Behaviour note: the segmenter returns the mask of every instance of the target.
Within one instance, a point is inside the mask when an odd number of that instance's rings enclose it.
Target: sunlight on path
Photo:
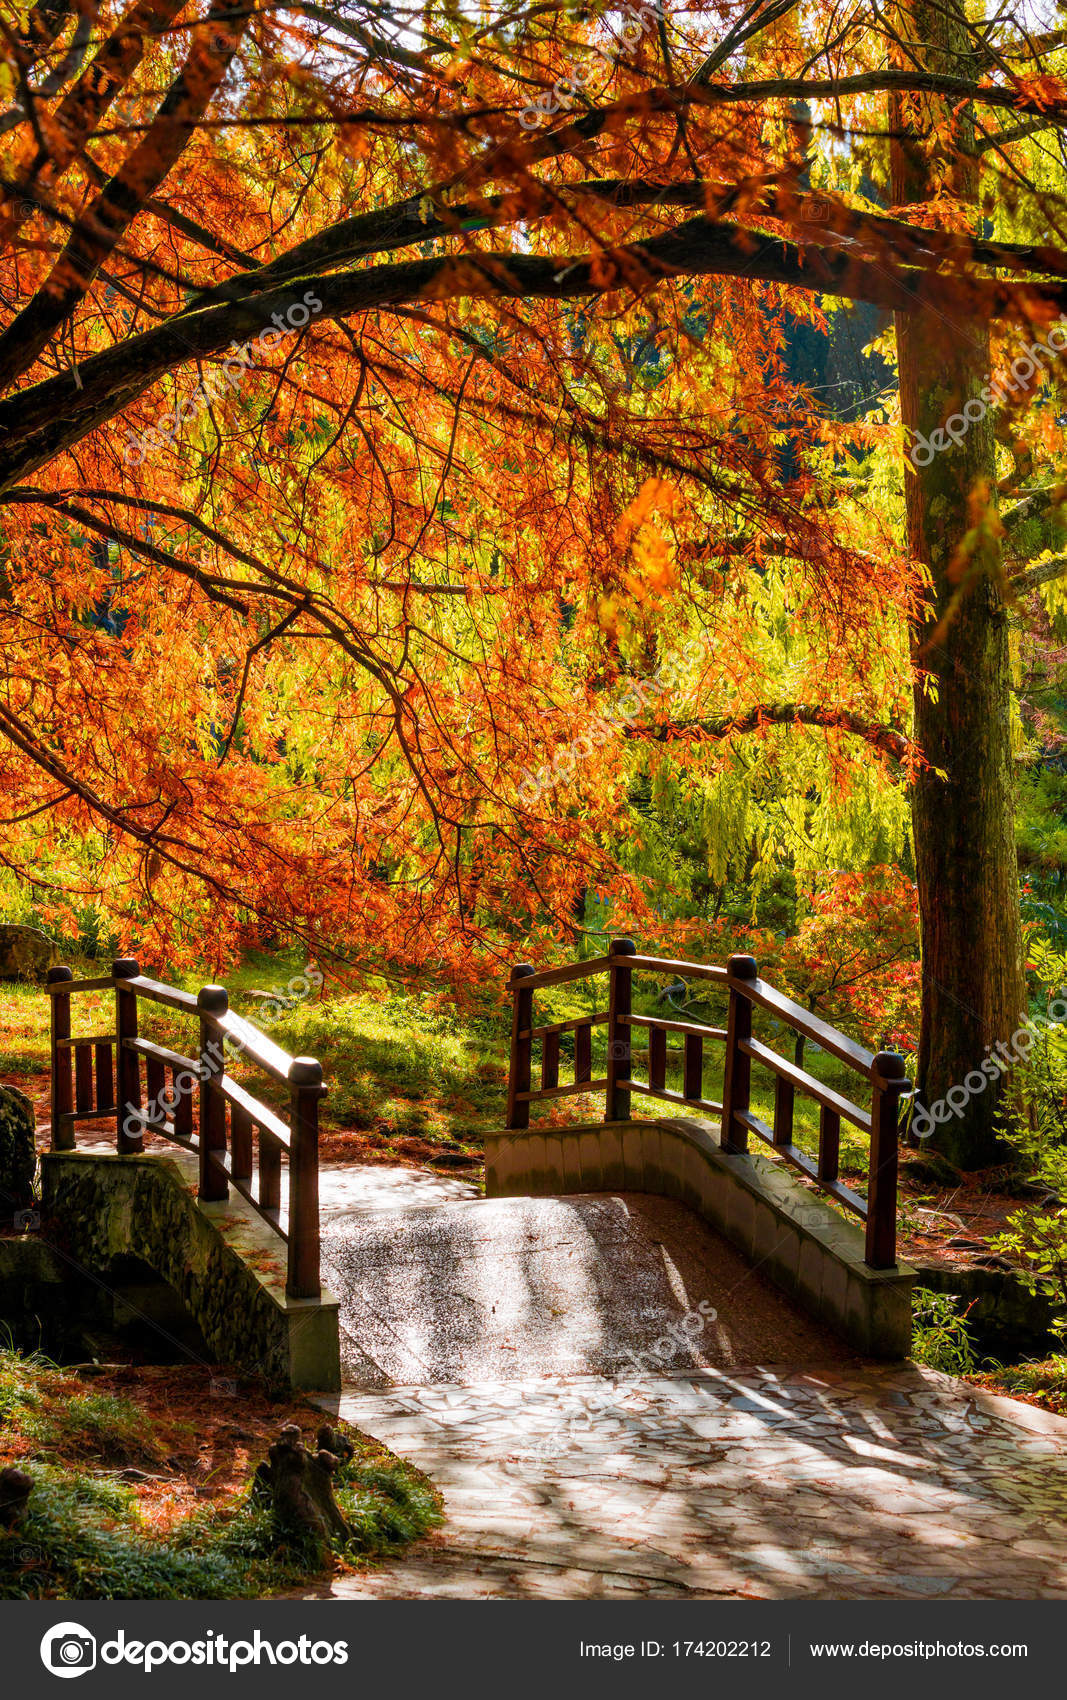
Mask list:
[[[446,1494],[447,1526],[392,1566],[320,1591],[335,1598],[785,1598],[1067,1598],[1067,1421],[922,1369],[864,1363],[787,1300],[680,1204],[642,1195],[476,1201],[452,1178],[379,1168],[332,1172],[325,1183],[324,1276],[341,1301],[346,1391],[325,1404],[427,1471]],[[689,1346],[666,1333],[703,1300],[718,1313]]]
[[[921,1369],[856,1366],[802,1374],[759,1369],[732,1374],[712,1370],[617,1383],[592,1377],[342,1394],[341,1414],[426,1470],[446,1493],[446,1529],[393,1567],[333,1588],[335,1597],[1067,1598],[1067,1422]]]

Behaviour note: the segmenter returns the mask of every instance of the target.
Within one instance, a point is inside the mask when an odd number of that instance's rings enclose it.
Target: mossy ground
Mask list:
[[[193,1598],[263,1597],[332,1571],[352,1571],[395,1552],[440,1522],[440,1497],[426,1477],[373,1440],[346,1426],[356,1455],[337,1475],[339,1502],[355,1535],[343,1549],[327,1551],[278,1538],[268,1511],[254,1503],[248,1486],[255,1468],[285,1422],[297,1422],[310,1444],[324,1414],[299,1399],[272,1400],[258,1388],[217,1371],[168,1367],[120,1366],[87,1374],[59,1368],[43,1359],[0,1349],[0,1465],[17,1464],[35,1480],[26,1515],[17,1530],[0,1533],[0,1599]]]

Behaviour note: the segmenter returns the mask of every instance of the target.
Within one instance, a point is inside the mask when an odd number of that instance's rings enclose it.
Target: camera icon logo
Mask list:
[[[66,1622],[54,1626],[43,1637],[40,1650],[43,1664],[53,1674],[62,1678],[70,1678],[82,1675],[96,1666],[96,1641],[94,1636],[78,1623]]]

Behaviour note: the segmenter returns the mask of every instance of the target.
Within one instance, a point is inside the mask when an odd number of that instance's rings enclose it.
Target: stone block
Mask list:
[[[584,1132],[576,1136],[579,1149],[579,1163],[583,1191],[597,1191],[604,1190],[603,1157],[601,1146],[601,1134],[599,1130]]]
[[[548,1196],[565,1190],[565,1170],[563,1140],[558,1134],[545,1134],[545,1165],[543,1186],[539,1190],[541,1194]]]
[[[577,1134],[565,1130],[562,1135],[564,1182],[563,1190],[568,1193],[576,1193],[583,1190],[582,1186],[579,1139]]]
[[[638,1126],[625,1126],[622,1133],[623,1160],[626,1190],[635,1191],[645,1190],[645,1149],[643,1141],[643,1130]]]
[[[620,1191],[625,1189],[625,1173],[622,1131],[618,1126],[605,1126],[600,1135],[602,1159],[602,1187],[607,1192]]]

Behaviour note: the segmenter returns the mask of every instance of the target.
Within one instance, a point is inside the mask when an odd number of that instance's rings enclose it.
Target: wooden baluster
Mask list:
[[[872,1112],[870,1163],[868,1186],[865,1261],[873,1269],[888,1269],[896,1266],[896,1216],[900,1099],[909,1086],[902,1057],[898,1053],[880,1052],[875,1056],[872,1074]]]
[[[636,953],[636,946],[630,938],[615,938],[610,943],[608,1048],[605,1121],[629,1121],[631,1096],[629,1090],[618,1085],[618,1081],[630,1079],[632,1063],[631,1032],[628,1019],[632,1011],[632,971],[626,964],[625,959]]]
[[[557,1087],[559,1080],[560,1032],[547,1033],[542,1040],[541,1084],[543,1089]]]
[[[820,1123],[817,1173],[820,1181],[825,1183],[837,1181],[839,1175],[840,1117],[838,1113],[823,1105],[820,1110]]]
[[[313,1058],[296,1057],[289,1066],[290,1098],[289,1222],[287,1293],[291,1298],[318,1298],[320,1291],[318,1132],[319,1104],[325,1093],[321,1065]]]
[[[193,1094],[195,1083],[195,1077],[189,1069],[175,1074],[174,1084],[177,1101],[173,1113],[174,1134],[176,1138],[192,1143],[194,1135]]]
[[[262,1210],[276,1211],[280,1208],[281,1196],[281,1148],[274,1136],[260,1127],[258,1131],[259,1163],[259,1200]]]
[[[575,1056],[574,1079],[576,1083],[590,1081],[592,1077],[592,1023],[583,1023],[575,1032]]]
[[[75,1055],[75,1115],[93,1111],[92,1048],[86,1044],[78,1044],[74,1047]]]
[[[667,1061],[667,1030],[661,1027],[652,1027],[649,1032],[649,1086],[661,1090],[665,1088]]]
[[[167,1115],[160,1101],[165,1092],[166,1082],[166,1070],[161,1060],[151,1056],[145,1056],[145,1078],[147,1103],[146,1110],[146,1124],[150,1127],[160,1127],[165,1121]]]
[[[513,1014],[506,1124],[509,1129],[526,1128],[529,1124],[529,1101],[521,1096],[531,1090],[531,1062],[532,1042],[528,1035],[533,1019],[533,990],[522,986],[522,982],[534,974],[534,968],[528,964],[519,964],[512,968],[510,980],[513,993]]]
[[[73,1101],[72,1059],[69,1048],[59,1042],[70,1038],[71,1026],[70,993],[58,992],[50,995],[51,1011],[50,1024],[51,1078],[51,1149],[56,1150],[74,1150],[76,1142],[72,1117]],[[48,969],[47,980],[50,985],[73,981],[73,974],[69,966],[61,965]]]
[[[750,1102],[750,1058],[740,1050],[740,1043],[751,1041],[752,1025],[752,1004],[737,984],[730,983],[721,1133],[721,1147],[727,1151],[741,1153],[748,1149],[748,1130],[736,1122],[737,1114],[748,1111]],[[751,955],[735,954],[728,958],[727,969],[732,981],[745,985],[757,980],[757,965]]]
[[[197,1005],[200,1012],[200,1057],[201,1075],[199,1101],[199,1197],[204,1201],[222,1201],[229,1197],[229,1188],[225,1171],[212,1160],[213,1155],[224,1156],[226,1148],[226,1102],[214,1081],[223,1071],[222,1040],[209,1018],[223,1016],[228,1010],[228,994],[225,987],[217,985],[203,986],[197,996]]]
[[[253,1151],[252,1118],[249,1112],[237,1104],[230,1104],[230,1115],[231,1176],[234,1180],[249,1181],[253,1173]]]
[[[793,1083],[777,1075],[775,1083],[775,1094],[773,1136],[773,1144],[777,1147],[790,1146],[793,1141],[794,1104],[794,1088]]]
[[[683,1096],[686,1100],[696,1103],[703,1098],[703,1038],[698,1034],[686,1034],[684,1045]]]
[[[116,1086],[117,1151],[122,1155],[143,1152],[143,1127],[139,1056],[125,1045],[125,1039],[138,1037],[137,994],[133,991],[116,986]],[[136,959],[119,959],[112,963],[112,975],[115,980],[137,979],[141,971]]]
[[[113,1065],[113,1048],[111,1043],[106,1042],[95,1045],[95,1082],[96,1092],[95,1107],[99,1112],[113,1109],[116,1105]]]

